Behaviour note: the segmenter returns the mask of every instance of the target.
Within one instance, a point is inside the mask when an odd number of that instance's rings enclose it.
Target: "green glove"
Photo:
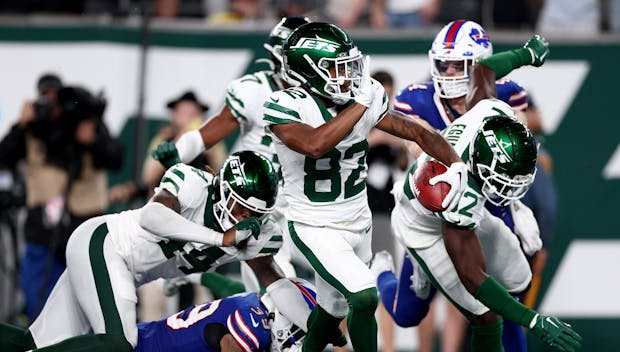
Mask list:
[[[176,164],[181,162],[178,152],[174,143],[170,142],[162,142],[157,146],[155,150],[153,150],[151,154],[155,160],[157,160],[167,169]]]
[[[538,67],[542,65],[547,57],[550,51],[548,42],[544,38],[539,35],[535,35],[523,46],[529,51],[532,58],[531,65]]]
[[[582,337],[572,329],[570,325],[562,321],[555,317],[549,316],[544,316],[536,315],[535,320],[535,324],[531,331],[549,346],[561,351],[566,351],[571,352],[581,350]]]
[[[261,230],[261,223],[259,219],[255,217],[251,217],[240,221],[233,226],[237,229],[235,244],[237,244],[242,241],[252,236],[257,240]]]

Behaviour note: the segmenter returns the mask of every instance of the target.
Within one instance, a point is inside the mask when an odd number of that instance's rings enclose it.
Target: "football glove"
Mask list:
[[[567,351],[569,352],[581,350],[582,337],[572,329],[570,325],[562,321],[555,317],[549,316],[541,316],[537,314],[534,319],[535,321],[531,331],[547,345],[561,351]]]
[[[450,210],[457,206],[463,194],[467,188],[468,170],[466,164],[462,162],[456,162],[451,164],[445,172],[430,179],[428,184],[434,185],[440,182],[446,182],[451,186],[450,190],[442,202],[442,208]]]
[[[372,84],[370,73],[370,56],[367,55],[364,62],[363,67],[363,73],[361,82],[359,87],[353,87],[351,88],[354,98],[356,102],[367,107],[371,105],[373,97],[373,93]]]
[[[534,216],[533,211],[520,201],[518,200],[512,202],[510,206],[514,224],[514,232],[519,238],[524,252],[529,256],[531,256],[542,248],[542,241],[540,237],[540,232],[537,221]]]
[[[550,51],[549,47],[549,43],[544,38],[539,35],[534,35],[524,46],[530,53],[532,60],[531,65],[538,67],[542,65],[545,61]]]
[[[158,145],[155,150],[153,150],[151,154],[155,160],[157,160],[167,169],[176,164],[181,162],[177,149],[174,143],[170,142],[163,142]]]
[[[252,236],[257,240],[261,230],[261,223],[259,219],[255,217],[251,217],[242,220],[235,224],[234,226],[237,231],[236,232],[235,244],[237,244],[248,238]]]

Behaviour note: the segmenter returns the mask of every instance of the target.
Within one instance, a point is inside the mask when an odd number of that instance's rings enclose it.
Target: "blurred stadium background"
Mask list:
[[[35,96],[34,83],[43,72],[56,72],[66,83],[83,85],[95,92],[103,92],[109,103],[104,118],[112,133],[120,138],[126,152],[124,168],[110,176],[110,185],[138,177],[147,142],[166,118],[165,102],[183,90],[192,89],[212,107],[208,115],[216,113],[223,102],[225,86],[233,79],[264,66],[254,61],[267,55],[262,46],[270,29],[293,1],[259,1],[262,16],[228,21],[213,21],[213,12],[225,9],[226,1],[176,1],[176,13],[172,16],[160,13],[159,2],[107,1],[60,2],[77,6],[57,12],[46,5],[54,2],[0,2],[0,122],[0,136],[4,136],[17,119],[22,102]],[[603,15],[595,32],[550,33],[546,36],[552,47],[548,62],[540,69],[525,67],[509,75],[527,89],[541,111],[547,147],[554,160],[554,173],[559,199],[558,217],[552,247],[537,306],[541,312],[556,315],[572,323],[584,338],[584,351],[615,351],[620,342],[620,280],[616,271],[620,266],[620,231],[617,227],[620,191],[620,119],[614,102],[618,97],[620,44],[618,0],[583,2],[597,5]],[[373,28],[362,20],[348,30],[360,49],[373,57],[373,70],[384,69],[394,76],[396,89],[429,78],[428,49],[435,34],[454,12],[444,8],[458,2],[444,0],[442,10],[427,26],[407,29]],[[525,42],[536,30],[536,20],[544,1],[522,1],[531,11],[513,21],[503,18],[512,10],[500,1],[463,1],[478,6],[470,19],[479,21],[490,35],[496,51],[512,48]],[[398,330],[397,347],[403,351],[414,350],[417,343],[410,330]],[[15,304],[15,287],[3,280],[0,291],[0,301],[4,306]],[[310,12],[311,19],[324,19],[320,8],[326,1],[303,1],[298,4]],[[4,244],[0,255],[5,271],[13,255]],[[530,338],[530,351],[543,351],[542,345]],[[3,224],[2,237],[10,232]]]

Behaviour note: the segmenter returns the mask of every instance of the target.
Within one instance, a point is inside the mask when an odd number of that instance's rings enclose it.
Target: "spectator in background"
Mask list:
[[[238,24],[244,22],[254,22],[264,20],[264,19],[273,17],[267,10],[263,0],[228,0],[228,9],[223,12],[215,13],[209,16],[207,20],[209,24],[213,25],[232,24]]]
[[[433,22],[437,16],[439,12],[441,4],[441,0],[371,0],[370,11],[370,23],[372,28],[384,28],[388,26],[392,28],[410,28],[427,26]]]
[[[46,74],[39,79],[37,85],[38,94],[37,101],[25,101],[18,121],[0,143],[0,164],[13,167],[22,160],[25,165],[25,173],[27,217],[24,226],[26,244],[20,270],[20,281],[25,295],[27,316],[31,321],[36,318],[52,288],[65,267],[65,246],[71,232],[84,220],[104,213],[107,208],[107,169],[119,169],[122,163],[122,151],[120,146],[109,134],[103,120],[105,101],[80,87],[63,87],[58,75]]]
[[[551,36],[555,35],[565,37],[591,37],[600,33],[601,29],[601,2],[604,0],[583,0],[579,1],[567,0],[545,0],[538,20],[537,31],[546,36]]]

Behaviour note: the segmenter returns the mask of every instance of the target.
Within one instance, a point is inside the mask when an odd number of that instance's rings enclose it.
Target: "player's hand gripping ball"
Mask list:
[[[441,212],[447,210],[442,205],[443,200],[449,192],[451,187],[447,182],[439,182],[434,185],[429,184],[430,179],[445,172],[447,168],[445,165],[437,161],[431,160],[432,161],[427,161],[418,166],[414,174],[414,195],[423,206],[429,210],[435,212]]]

